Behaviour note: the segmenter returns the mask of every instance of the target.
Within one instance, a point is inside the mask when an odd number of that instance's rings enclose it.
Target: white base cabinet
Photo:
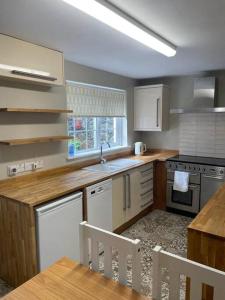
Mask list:
[[[112,188],[113,226],[113,230],[114,230],[130,220],[140,213],[143,210],[152,204],[153,204],[153,164],[151,163],[144,166],[134,169],[122,174],[112,177]]]
[[[168,129],[169,125],[169,96],[168,98],[169,91],[168,87],[164,85],[151,85],[149,86],[140,86],[134,88],[134,130],[139,131],[162,131]]]

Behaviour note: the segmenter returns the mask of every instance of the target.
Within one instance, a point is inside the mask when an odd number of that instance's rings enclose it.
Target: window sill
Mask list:
[[[70,161],[74,161],[82,159],[97,158],[100,156],[100,150],[89,153],[85,153],[76,155],[76,157],[72,158],[68,158],[65,160]],[[122,152],[129,150],[131,150],[131,147],[129,146],[123,146],[119,147],[116,147],[112,149],[105,149],[103,150],[103,154],[114,154]]]

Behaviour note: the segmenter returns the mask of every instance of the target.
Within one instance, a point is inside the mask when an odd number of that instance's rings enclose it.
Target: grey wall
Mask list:
[[[199,74],[195,74],[190,76],[184,76],[163,78],[147,79],[138,81],[138,85],[142,85],[162,83],[167,84],[170,88],[170,107],[172,108],[185,107],[189,105],[191,100],[193,96],[194,78],[204,76],[215,76],[217,80],[216,106],[225,106],[225,71],[217,71],[215,72],[207,72]],[[141,133],[142,140],[146,143],[149,148],[179,149],[179,134],[180,124],[179,115],[170,115],[170,126],[168,131],[160,132],[151,132]]]
[[[4,139],[32,137],[56,135],[66,134],[66,115],[53,115],[17,113],[0,113],[0,139]],[[0,80],[0,107],[17,107],[40,108],[66,108],[66,96],[64,87],[55,87],[53,88],[41,87],[9,81]],[[18,162],[29,161],[36,159],[44,159],[44,168],[47,169],[70,163],[66,160],[67,156],[67,142],[58,143],[48,143],[28,145],[12,146],[6,146],[0,145],[0,179],[7,178],[7,166]],[[65,79],[71,80],[123,89],[127,90],[128,114],[128,142],[131,146],[134,140],[133,130],[133,86],[136,84],[134,80],[106,72],[83,66],[71,62],[65,61]]]

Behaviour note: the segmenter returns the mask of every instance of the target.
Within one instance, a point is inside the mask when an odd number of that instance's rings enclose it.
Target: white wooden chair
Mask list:
[[[141,274],[140,257],[140,239],[132,240],[105,230],[96,227],[88,224],[87,222],[81,222],[80,225],[80,263],[86,266],[89,266],[89,253],[92,264],[92,270],[99,272],[99,241],[104,247],[104,275],[109,278],[112,278],[112,248],[118,250],[118,263],[119,283],[126,285],[127,283],[127,256],[130,255],[132,256],[132,288],[138,292],[140,291]],[[91,244],[91,249],[89,249],[89,244]],[[92,241],[89,243],[90,239]]]
[[[176,300],[180,299],[180,275],[184,275],[191,279],[190,286],[190,300],[202,300],[202,284],[206,284],[212,286],[214,289],[214,295],[213,300],[225,300],[225,272],[220,271],[210,267],[206,266],[185,258],[180,257],[162,250],[161,246],[155,246],[153,253],[153,281],[152,292],[153,300],[161,300],[162,268],[167,268],[169,275],[169,300]]]

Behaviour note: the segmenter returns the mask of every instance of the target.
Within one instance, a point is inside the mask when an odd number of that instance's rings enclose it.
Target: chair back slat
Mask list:
[[[136,291],[140,291],[141,270],[140,263],[140,240],[133,240],[96,227],[88,224],[87,222],[81,222],[80,225],[80,237],[81,263],[88,265],[89,263],[89,256],[92,261],[92,267],[94,271],[99,271],[99,243],[102,243],[104,247],[104,273],[106,277],[112,277],[112,249],[116,249],[118,252],[118,258],[119,280],[120,283],[125,284],[127,283],[127,257],[128,255],[132,256],[132,286]],[[88,241],[91,240],[91,248],[89,252]]]
[[[190,285],[191,283],[190,290],[190,299],[202,300],[202,282],[193,277],[191,279]]]
[[[83,227],[80,226],[79,229],[79,236],[80,252],[80,263],[86,266],[89,266],[89,242],[85,235],[85,230],[84,232]]]
[[[174,268],[174,265],[172,269],[170,266],[169,271],[170,276],[169,281],[170,286],[169,293],[169,300],[179,299],[180,295],[180,277],[179,273],[175,272],[173,272]]]
[[[118,268],[119,278],[119,282],[124,285],[128,284],[127,283],[127,255],[125,251],[126,250],[121,250],[119,251],[118,252]]]
[[[112,278],[112,247],[110,246],[104,245],[104,275],[108,278]]]
[[[132,243],[134,244],[132,254],[132,270],[136,270],[132,272],[132,277],[133,287],[136,291],[140,291],[141,289],[141,275],[140,277],[141,271],[141,256],[140,241],[138,240],[136,240]]]
[[[213,300],[220,300],[225,299],[225,272],[220,271],[216,269],[198,263],[167,252],[162,250],[160,246],[156,246],[153,252],[153,300],[161,300],[161,269],[165,268],[169,270],[169,295],[174,295],[168,299],[179,300],[179,294],[177,294],[177,287],[180,294],[180,288],[176,282],[175,284],[175,280],[178,281],[181,274],[186,276],[186,277],[190,278],[190,300],[202,300],[202,284],[206,284],[212,286],[214,289],[214,295]]]
[[[224,288],[225,283],[223,283],[223,286],[217,285],[216,289],[214,286],[214,296],[213,294],[214,298],[212,299],[217,300],[225,299],[225,295]],[[224,298],[221,297],[222,294]]]
[[[92,269],[97,272],[99,271],[99,244],[97,240],[93,237],[91,239],[91,257],[92,265]]]
[[[152,296],[154,300],[160,300],[161,294],[161,271],[159,257],[159,252],[161,251],[161,247],[160,246],[156,246],[154,249],[153,254],[153,264],[152,281]]]

